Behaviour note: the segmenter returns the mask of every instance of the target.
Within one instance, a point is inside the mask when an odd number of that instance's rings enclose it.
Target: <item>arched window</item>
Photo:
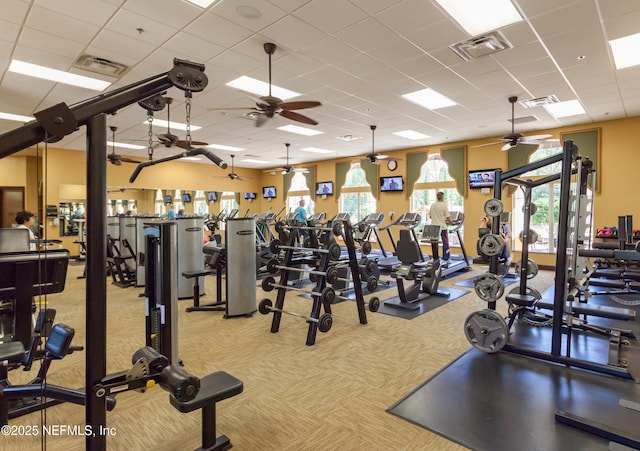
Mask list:
[[[205,191],[201,190],[196,190],[195,194],[194,203],[194,214],[200,216],[207,216],[209,212],[209,208],[207,200]]]
[[[226,191],[222,193],[220,203],[220,212],[225,212],[225,217],[229,215],[234,210],[238,210],[238,204],[236,200],[235,193],[233,192],[226,192]],[[225,221],[221,221],[220,226],[220,230],[225,230]],[[236,215],[237,218],[237,212]]]
[[[314,211],[314,203],[310,195],[310,190],[307,184],[307,180],[303,173],[295,173],[292,178],[290,188],[287,194],[287,211],[292,212],[298,207],[300,200],[305,200],[305,208],[308,214],[312,214]]]
[[[166,206],[165,206],[163,193],[161,189],[157,189],[155,194],[155,198],[154,213],[159,216],[166,214]]]
[[[350,170],[347,172],[345,184],[341,187],[339,202],[339,211],[349,214],[352,223],[358,222],[371,213],[376,212],[377,204],[375,196],[371,192],[371,186],[367,183],[364,170],[360,166],[360,162],[352,163]]]
[[[174,206],[174,211],[177,213],[179,211],[184,208],[182,200],[182,197],[181,190],[177,189],[175,192],[173,204]]]
[[[440,156],[440,154],[431,154],[422,167],[420,176],[414,185],[411,197],[411,212],[416,212],[420,214],[421,218],[421,223],[419,227],[430,222],[429,211],[431,204],[436,201],[436,193],[441,190],[445,196],[445,201],[450,212],[463,212],[463,199],[456,189],[455,181],[449,174],[447,163]],[[450,244],[453,246],[460,246],[457,234],[450,234]],[[460,230],[461,237],[463,237],[463,226]]]

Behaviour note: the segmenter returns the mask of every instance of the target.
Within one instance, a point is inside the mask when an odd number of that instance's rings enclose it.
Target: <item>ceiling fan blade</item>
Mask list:
[[[188,150],[190,150],[190,148],[207,146],[209,144],[205,142],[195,141],[191,141],[191,147],[189,147],[187,141],[183,140],[179,140],[174,144],[178,147]]]
[[[551,137],[553,135],[549,134],[541,134],[537,135],[524,136],[524,141],[533,141],[540,140]]]
[[[296,110],[316,107],[322,105],[321,102],[315,101],[295,101],[291,102],[284,102],[279,104],[280,107],[285,110]]]
[[[515,147],[511,142],[507,142],[509,143],[504,144],[501,149],[503,151],[509,150],[510,148]]]
[[[495,145],[504,143],[504,141],[495,141],[493,142],[487,143],[471,146],[471,148],[477,148],[482,147]]]
[[[311,125],[318,125],[318,122],[308,117],[298,113],[292,111],[284,110],[278,113],[288,119],[299,122]]]
[[[275,167],[277,168],[266,169],[268,170],[263,170],[263,172],[270,172],[274,174],[279,171],[285,171],[288,169],[284,167]]]
[[[226,108],[222,107],[220,108],[207,108],[207,111],[221,111],[240,110],[255,110],[255,107],[230,107]]]

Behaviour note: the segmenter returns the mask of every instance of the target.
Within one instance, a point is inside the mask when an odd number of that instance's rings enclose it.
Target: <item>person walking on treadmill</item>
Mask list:
[[[453,224],[450,213],[447,206],[444,201],[444,193],[440,191],[436,193],[437,200],[430,206],[430,216],[432,224],[441,226],[441,235],[443,252],[442,257],[442,265],[444,268],[448,267],[450,255],[449,242],[449,238],[447,226]]]

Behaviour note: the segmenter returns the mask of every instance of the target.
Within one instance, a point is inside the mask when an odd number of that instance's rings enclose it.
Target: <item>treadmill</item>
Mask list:
[[[407,212],[400,216],[398,219],[384,227],[380,228],[380,230],[386,230],[388,234],[394,250],[394,255],[384,258],[378,259],[378,266],[381,271],[387,272],[391,272],[394,266],[400,265],[400,261],[395,254],[397,253],[396,242],[391,229],[396,226],[409,229],[415,241],[420,242],[414,229],[421,223],[421,217],[418,213],[412,212]],[[421,253],[420,256],[420,261],[424,262],[428,260],[428,257]]]
[[[369,258],[378,260],[382,258],[387,258],[392,256],[391,252],[386,250],[378,233],[378,227],[384,220],[384,213],[370,213],[357,224],[354,228],[354,240],[358,242],[370,241],[369,242],[375,241],[379,247],[379,249],[371,249],[371,251],[368,255]],[[365,226],[361,232],[358,226],[359,224],[363,224]]]
[[[464,213],[460,212],[451,212],[451,218],[455,224],[448,229],[449,235],[456,233],[459,241],[462,254],[450,254],[449,264],[447,268],[441,266],[441,279],[443,279],[454,273],[461,271],[465,272],[471,270],[471,264],[473,259],[467,255],[463,240],[460,234],[460,230],[464,223],[465,219]],[[439,258],[438,246],[437,244],[433,245],[433,238],[430,236],[425,236],[426,226],[423,230],[422,237],[423,242],[432,243],[433,254],[432,258],[436,259]]]

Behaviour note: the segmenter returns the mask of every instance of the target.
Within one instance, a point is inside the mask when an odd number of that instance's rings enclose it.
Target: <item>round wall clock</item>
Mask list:
[[[389,160],[387,163],[387,167],[390,171],[394,171],[396,170],[398,165],[396,160]]]

